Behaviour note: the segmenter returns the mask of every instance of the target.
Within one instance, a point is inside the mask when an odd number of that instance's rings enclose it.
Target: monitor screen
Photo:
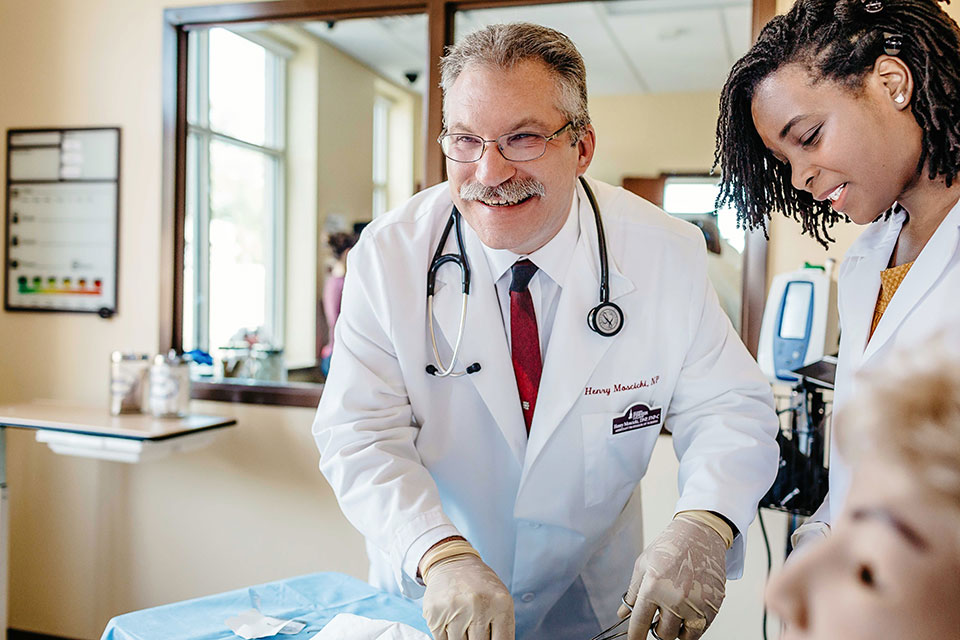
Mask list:
[[[785,293],[785,298],[779,330],[779,337],[786,339],[805,339],[807,334],[808,319],[813,298],[813,283],[806,281],[793,281],[788,284]]]

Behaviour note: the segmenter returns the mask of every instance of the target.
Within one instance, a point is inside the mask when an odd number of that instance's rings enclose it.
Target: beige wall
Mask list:
[[[343,518],[317,468],[317,453],[309,433],[312,411],[210,403],[194,406],[197,411],[234,415],[240,422],[206,450],[134,466],[56,456],[26,432],[8,432],[8,476],[10,491],[10,627],[76,638],[98,638],[108,618],[118,613],[317,570],[339,570],[363,578],[366,568],[361,539]],[[116,125],[122,127],[120,286],[118,316],[111,320],[68,314],[0,313],[0,403],[44,397],[106,405],[108,355],[113,348],[152,351],[157,348],[161,157],[161,28],[163,7],[190,3],[165,0],[45,0],[0,3],[0,77],[6,90],[0,104],[0,127]]]
[[[712,166],[719,92],[691,92],[648,95],[599,96],[590,98],[589,108],[592,121],[597,133],[597,150],[589,171],[590,176],[614,184],[620,184],[624,176],[658,176],[661,172],[676,173],[706,173]]]
[[[319,121],[330,125],[320,127],[319,138],[320,159],[319,168],[319,213],[322,220],[332,214],[340,215],[349,223],[370,219],[372,200],[372,135],[374,88],[379,76],[331,46],[321,45],[320,53]]]
[[[316,364],[316,333],[313,320],[316,316],[317,268],[318,252],[321,242],[317,211],[318,185],[318,105],[320,78],[318,51],[321,45],[316,38],[303,30],[291,25],[277,25],[270,31],[295,47],[295,53],[287,62],[287,90],[286,117],[287,161],[285,169],[286,219],[284,261],[285,265],[284,316],[285,323],[283,340],[285,364],[288,368],[312,366]]]

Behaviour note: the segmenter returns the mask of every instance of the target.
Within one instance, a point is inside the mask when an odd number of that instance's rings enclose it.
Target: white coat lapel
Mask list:
[[[857,261],[850,269],[842,284],[841,296],[842,312],[841,340],[844,350],[849,352],[851,365],[856,369],[864,357],[880,287],[880,272],[885,268],[900,229],[900,224],[893,224],[873,242],[857,248],[857,254],[848,254],[847,259]]]
[[[958,248],[960,217],[960,205],[957,205],[943,220],[909,271],[890,302],[864,352],[864,362],[874,354],[891,338],[907,316],[940,278],[953,257]]]
[[[578,399],[582,397],[586,383],[607,351],[620,336],[604,337],[591,330],[587,324],[587,313],[599,303],[600,273],[596,227],[593,212],[581,187],[577,187],[580,194],[580,237],[562,288],[549,346],[545,357],[538,397],[529,439],[524,471],[525,476],[549,439]],[[633,283],[620,272],[612,256],[609,260],[610,299],[614,301],[635,289]]]
[[[851,356],[851,362],[856,368],[864,355],[880,285],[880,271],[884,268],[887,258],[876,256],[863,256],[855,259],[859,261],[844,284],[848,291],[841,330],[841,339]]]
[[[480,371],[465,376],[475,387],[518,461],[521,465],[527,444],[527,436],[497,294],[481,244],[475,233],[463,221],[463,233],[471,274],[471,283],[461,349],[454,371],[459,372],[475,362],[481,365]],[[453,265],[444,265],[438,272],[433,308],[439,350],[447,366],[457,339],[457,334],[460,323],[462,299],[460,270]],[[446,252],[455,252],[454,232],[450,233]],[[441,332],[446,345],[441,345]]]

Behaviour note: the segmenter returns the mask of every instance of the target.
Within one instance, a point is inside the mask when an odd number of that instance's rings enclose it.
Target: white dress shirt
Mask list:
[[[537,320],[542,359],[546,353],[563,283],[570,264],[570,258],[576,247],[580,237],[579,218],[579,197],[575,190],[572,203],[565,222],[560,231],[541,248],[528,255],[521,255],[506,249],[492,249],[484,245],[484,252],[493,280],[496,284],[501,313],[508,344],[512,350],[510,314],[510,286],[512,278],[511,268],[519,259],[527,258],[539,268],[528,285],[532,299]],[[589,310],[583,310],[585,319]]]

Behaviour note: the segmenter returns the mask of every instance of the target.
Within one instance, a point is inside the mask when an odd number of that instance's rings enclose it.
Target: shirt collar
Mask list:
[[[570,257],[574,252],[580,236],[579,213],[579,195],[576,189],[566,221],[558,233],[541,248],[528,255],[522,255],[506,249],[493,249],[481,243],[494,281],[498,282],[511,268],[516,261],[522,258],[529,258],[534,264],[557,284],[561,286],[570,263]]]

